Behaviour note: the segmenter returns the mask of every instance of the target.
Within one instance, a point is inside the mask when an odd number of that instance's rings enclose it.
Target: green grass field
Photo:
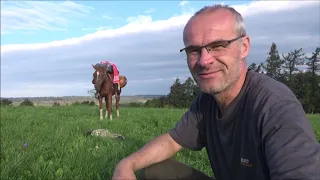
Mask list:
[[[174,126],[176,122],[184,112],[186,110],[172,109],[164,109],[120,108],[120,119],[116,119],[116,114],[114,109],[113,114],[113,121],[105,120],[99,121],[99,111],[97,107],[80,106],[70,106],[64,107],[1,107],[1,179],[110,179],[112,175],[114,168],[118,161],[140,148],[147,142]],[[200,170],[212,176],[212,174],[205,150],[198,152],[184,150],[173,157]],[[86,131],[99,128],[108,128],[111,132],[122,134],[126,139],[122,141],[89,136],[85,138],[84,134]],[[310,115],[309,117],[318,139],[320,141],[320,115]],[[28,146],[24,147],[25,142]]]

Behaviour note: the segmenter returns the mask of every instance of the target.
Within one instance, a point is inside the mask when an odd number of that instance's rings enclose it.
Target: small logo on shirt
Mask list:
[[[240,163],[241,165],[249,167],[252,167],[252,165],[249,160],[250,159],[241,158]]]

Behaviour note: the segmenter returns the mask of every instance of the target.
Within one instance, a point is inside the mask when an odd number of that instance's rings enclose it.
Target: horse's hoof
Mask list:
[[[103,119],[103,117],[100,117],[100,121],[104,120]]]

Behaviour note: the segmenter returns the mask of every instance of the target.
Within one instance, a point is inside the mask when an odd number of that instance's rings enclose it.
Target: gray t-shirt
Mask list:
[[[201,93],[173,129],[169,129],[169,133],[174,140],[183,147],[194,150],[201,150],[204,146],[207,151],[211,166],[217,180],[248,180],[287,179],[320,180],[320,146],[316,139],[315,135],[303,109],[300,103],[290,89],[283,84],[267,76],[249,70],[243,87],[239,94],[232,103],[228,111],[221,117],[219,108],[213,96],[205,93]]]

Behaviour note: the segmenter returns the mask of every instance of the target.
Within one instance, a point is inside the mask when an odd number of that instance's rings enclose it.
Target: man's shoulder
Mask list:
[[[256,101],[263,101],[266,103],[275,103],[281,101],[287,101],[298,102],[297,98],[296,97],[290,88],[283,83],[276,80],[264,74],[261,74],[253,71],[249,71],[248,73],[249,79],[248,77],[247,88],[246,94],[252,99]]]
[[[262,111],[267,109],[271,106],[280,102],[284,102],[298,104],[300,107],[301,105],[299,101],[294,94],[290,88],[283,83],[276,80],[264,74],[262,74],[252,71],[248,71],[246,80],[244,85],[240,96],[243,96],[238,98],[244,100],[245,106],[252,105],[255,110]],[[214,97],[212,95],[205,93],[201,91],[197,98],[193,102],[191,106],[194,109],[200,110],[204,110],[208,108],[212,108],[216,102]]]
[[[297,98],[289,87],[283,83],[276,80],[264,74],[262,74],[252,71],[248,71],[247,78],[243,87],[243,92],[242,96],[245,96],[247,100],[251,100],[254,102],[258,102],[262,101],[265,103],[275,103],[281,101],[289,101],[298,102]],[[201,91],[198,97],[194,100],[194,105],[200,106],[206,106],[215,102],[215,100],[213,96],[209,94],[205,93]]]

